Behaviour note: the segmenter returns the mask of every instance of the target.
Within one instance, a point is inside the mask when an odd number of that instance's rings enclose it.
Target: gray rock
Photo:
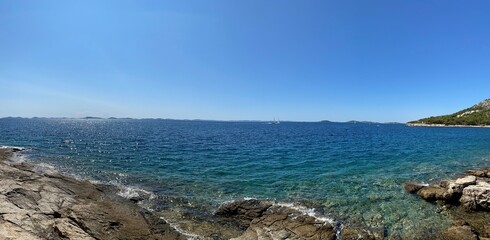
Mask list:
[[[231,203],[223,205],[216,211],[215,215],[229,222],[232,222],[239,226],[240,228],[245,229],[249,226],[251,221],[256,218],[261,217],[266,210],[272,206],[272,203],[265,201],[261,201],[254,199],[248,199],[246,200],[235,201]]]
[[[450,182],[447,187],[447,190],[445,195],[443,196],[448,200],[452,199],[453,200],[458,200],[462,194],[464,187],[463,185],[458,184],[454,182]]]
[[[476,180],[477,180],[475,176],[470,176],[472,175],[461,178],[456,179],[455,183],[460,185],[467,186],[476,184]]]
[[[462,206],[468,209],[477,210],[490,210],[490,186],[473,185],[467,187],[463,189],[463,192],[461,198],[460,197],[460,202]]]
[[[109,192],[101,191],[99,187],[86,181],[80,181],[58,174],[52,175],[35,172],[34,167],[26,163],[18,163],[7,161],[15,150],[1,147],[0,152],[0,239],[13,240],[25,240],[50,239],[54,240],[87,239],[186,239],[163,220],[155,221],[141,214],[141,208],[127,200]]]
[[[253,239],[270,240],[295,239],[328,240],[332,240],[336,239],[336,229],[332,223],[310,216],[288,207],[278,206],[273,206],[264,212],[262,216],[253,220],[243,235],[232,240],[249,240]]]

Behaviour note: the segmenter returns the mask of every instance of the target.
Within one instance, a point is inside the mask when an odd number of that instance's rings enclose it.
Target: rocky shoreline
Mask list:
[[[218,235],[205,237],[191,236],[177,230],[164,220],[151,212],[140,207],[136,203],[139,199],[127,199],[117,195],[118,189],[114,186],[92,183],[53,172],[40,172],[35,170],[35,166],[29,163],[12,161],[12,157],[23,149],[12,147],[1,147],[0,152],[0,239],[13,240],[25,240],[48,239],[52,240],[81,239],[85,240],[100,239],[160,239],[164,240],[177,239],[230,239]],[[224,204],[214,213],[215,224],[227,229],[239,229],[237,236],[230,238],[236,240],[263,239],[325,239],[329,240],[340,239],[376,239],[377,235],[359,228],[345,226],[333,220],[317,216],[308,208],[253,199],[247,199]]]
[[[472,170],[466,171],[464,175],[456,179],[442,180],[438,183],[430,184],[426,184],[410,182],[405,183],[405,191],[416,194],[426,201],[437,203],[441,206],[444,213],[450,215],[454,220],[452,226],[446,229],[442,234],[443,239],[454,240],[479,240],[490,240],[490,167],[478,170]]]
[[[0,239],[11,240],[25,240],[48,239],[54,240],[69,239],[81,239],[85,240],[98,239],[160,239],[164,240],[177,239],[187,239],[183,235],[174,230],[168,223],[139,207],[134,203],[115,194],[115,187],[93,184],[87,181],[81,181],[56,173],[43,173],[34,171],[33,165],[10,161],[11,156],[22,149],[16,148],[0,148]]]
[[[50,239],[54,240],[69,239],[209,239],[217,240],[224,239],[242,240],[257,239],[325,239],[329,240],[342,239],[385,239],[384,232],[370,231],[362,227],[345,225],[340,222],[317,215],[316,209],[299,205],[279,203],[271,201],[252,199],[244,199],[224,204],[218,208],[213,215],[212,226],[223,228],[214,232],[228,231],[227,237],[217,234],[201,237],[188,235],[177,230],[162,218],[136,204],[140,199],[127,199],[117,195],[118,189],[114,186],[92,183],[53,172],[40,172],[35,170],[35,166],[28,163],[12,161],[12,156],[17,155],[21,148],[0,148],[0,239]],[[465,176],[452,180],[443,180],[436,184],[405,183],[405,188],[408,192],[416,194],[427,201],[442,205],[442,214],[449,214],[454,221],[453,225],[444,231],[439,238],[430,235],[430,239],[490,239],[490,169],[467,171]],[[414,236],[414,239],[425,239],[424,236]]]

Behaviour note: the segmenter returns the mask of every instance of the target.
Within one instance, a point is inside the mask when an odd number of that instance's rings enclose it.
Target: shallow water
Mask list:
[[[396,124],[311,123],[284,123],[274,125],[258,122],[230,122],[151,120],[110,120],[36,119],[0,119],[0,145],[11,145],[29,147],[28,156],[31,161],[51,164],[61,171],[99,181],[145,189],[155,195],[146,204],[187,231],[200,232],[186,220],[192,215],[205,219],[220,203],[246,197],[276,200],[282,202],[303,202],[323,208],[323,214],[351,224],[363,224],[393,239],[400,238],[409,239],[416,235],[431,234],[447,226],[451,220],[436,207],[404,192],[403,183],[408,180],[429,182],[456,175],[467,169],[490,165],[490,128],[432,128],[412,127]],[[135,192],[127,189],[123,193],[129,196]],[[168,212],[167,206],[178,206]]]

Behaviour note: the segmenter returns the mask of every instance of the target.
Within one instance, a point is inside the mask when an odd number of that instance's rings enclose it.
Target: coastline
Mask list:
[[[38,170],[34,164],[16,161],[16,157],[22,157],[23,148],[0,146],[0,239],[13,240],[29,240],[48,239],[53,240],[80,239],[84,240],[127,239],[181,240],[186,239],[229,239],[240,240],[263,239],[325,239],[329,240],[344,239],[382,239],[383,233],[352,226],[347,226],[332,219],[318,216],[314,210],[305,207],[265,200],[249,199],[238,200],[222,204],[214,214],[214,223],[208,227],[216,227],[214,235],[202,236],[184,232],[175,225],[136,204],[139,200],[128,199],[118,195],[119,190],[116,186],[100,184],[78,179],[56,172]],[[232,229],[236,232],[223,235],[219,234]]]
[[[1,147],[0,152],[0,239],[24,239],[28,240],[45,239],[150,239],[187,239],[167,223],[150,212],[139,207],[135,203],[116,194],[116,189],[112,186],[93,184],[87,181],[78,180],[58,173],[50,173],[36,172],[33,165],[25,162],[18,163],[10,160],[14,155],[23,149],[10,147]]]
[[[451,226],[442,232],[443,239],[452,240],[470,239],[475,240],[490,240],[490,168],[482,168],[477,170],[468,170],[458,177],[451,179],[442,179],[438,182],[434,182],[430,184],[411,182],[406,182],[404,187],[407,192],[416,195],[425,201],[434,203],[440,205],[443,213],[452,216],[453,221]]]
[[[490,125],[452,125],[438,124],[434,124],[416,123],[406,123],[406,126],[415,127],[433,127],[452,128],[490,128]]]
[[[141,239],[232,239],[236,240],[271,239],[383,239],[387,237],[381,229],[364,228],[362,222],[355,226],[347,224],[349,215],[340,222],[332,218],[327,218],[317,215],[316,209],[297,205],[257,199],[243,199],[225,203],[218,208],[214,214],[212,222],[204,224],[207,229],[213,229],[211,235],[194,235],[181,230],[178,225],[173,224],[156,214],[137,205],[138,199],[128,199],[118,195],[119,190],[116,186],[93,183],[86,180],[80,180],[55,172],[38,171],[35,165],[25,162],[14,161],[16,157],[22,157],[22,148],[10,147],[0,147],[0,239]],[[443,234],[451,234],[461,228],[468,230],[458,236],[477,236],[469,239],[484,239],[490,235],[484,222],[489,219],[486,212],[468,212],[463,209],[444,205],[441,214],[448,214],[465,221],[456,221]],[[421,236],[414,236],[414,239],[457,239],[439,236],[438,232],[429,232]],[[419,184],[420,188],[428,187],[428,184]],[[191,216],[188,220],[195,221],[199,219]],[[235,229],[224,236],[223,233]],[[486,181],[488,178],[479,178]]]

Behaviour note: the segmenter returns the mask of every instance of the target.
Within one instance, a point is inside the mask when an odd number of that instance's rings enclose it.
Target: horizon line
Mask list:
[[[30,117],[10,116],[5,117],[0,117],[0,119],[62,119],[85,120],[162,120],[185,121],[199,121],[222,122],[270,122],[273,120],[248,120],[244,119],[238,120],[227,120],[205,119],[201,119],[197,118],[193,119],[180,118],[173,118],[151,117],[136,118],[132,117],[97,117],[93,116],[77,117]],[[280,120],[280,122],[292,122],[317,123],[321,122],[328,123],[361,123],[384,124],[406,124],[407,122],[390,121],[384,122],[373,121],[365,120],[352,120],[344,121],[322,120],[312,121],[290,120]]]

